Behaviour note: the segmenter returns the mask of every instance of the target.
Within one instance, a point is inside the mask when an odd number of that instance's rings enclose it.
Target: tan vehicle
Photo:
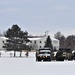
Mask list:
[[[71,60],[73,60],[73,55],[71,50],[67,48],[61,48],[63,49],[59,49],[58,53],[57,51],[56,60],[58,61]]]

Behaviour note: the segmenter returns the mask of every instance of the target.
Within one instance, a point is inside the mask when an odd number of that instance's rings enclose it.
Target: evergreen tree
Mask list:
[[[53,50],[52,42],[50,36],[48,36],[44,47],[52,48],[50,49]]]
[[[15,58],[15,53],[16,51],[20,51],[20,58],[21,56],[22,50],[28,49],[28,46],[25,44],[30,41],[28,39],[27,35],[28,37],[28,32],[25,31],[24,33],[18,25],[14,25],[6,31],[5,36],[6,37],[8,38],[7,43],[4,43],[5,47],[7,51],[11,51],[14,50],[14,56]]]

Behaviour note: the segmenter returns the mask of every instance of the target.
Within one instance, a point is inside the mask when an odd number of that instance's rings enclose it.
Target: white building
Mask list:
[[[29,43],[26,43],[31,46],[32,46],[32,49],[36,50],[40,48],[43,48],[45,45],[46,40],[48,36],[37,36],[28,38],[31,42]],[[58,51],[59,47],[59,40],[58,40],[54,38],[50,37],[52,41],[53,48],[56,48]],[[4,50],[3,46],[5,45],[3,44],[7,42],[5,41],[9,38],[4,37],[0,37],[0,50]]]
[[[0,50],[4,50],[4,47],[3,49],[4,44],[8,38],[4,37],[0,37]]]
[[[32,46],[32,50],[33,49],[37,50],[35,49],[43,48],[45,45],[46,40],[48,36],[39,36],[35,37],[32,37],[28,39],[31,41],[30,45]],[[52,38],[50,37],[52,41],[53,48],[56,48],[58,51],[59,47],[59,40],[58,40],[54,38]]]

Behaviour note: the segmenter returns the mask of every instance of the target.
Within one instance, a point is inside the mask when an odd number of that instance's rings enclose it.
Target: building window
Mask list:
[[[40,43],[42,43],[41,40]]]
[[[36,41],[33,42],[36,43]]]
[[[32,43],[32,41],[29,42]]]
[[[6,48],[6,46],[1,46],[4,48]]]
[[[41,49],[41,46],[40,47]]]
[[[3,41],[2,41],[3,43],[5,42]]]

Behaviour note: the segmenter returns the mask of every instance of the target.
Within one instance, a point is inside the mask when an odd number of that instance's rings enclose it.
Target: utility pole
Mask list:
[[[46,32],[45,30],[45,35],[47,36],[49,32],[48,29]]]

